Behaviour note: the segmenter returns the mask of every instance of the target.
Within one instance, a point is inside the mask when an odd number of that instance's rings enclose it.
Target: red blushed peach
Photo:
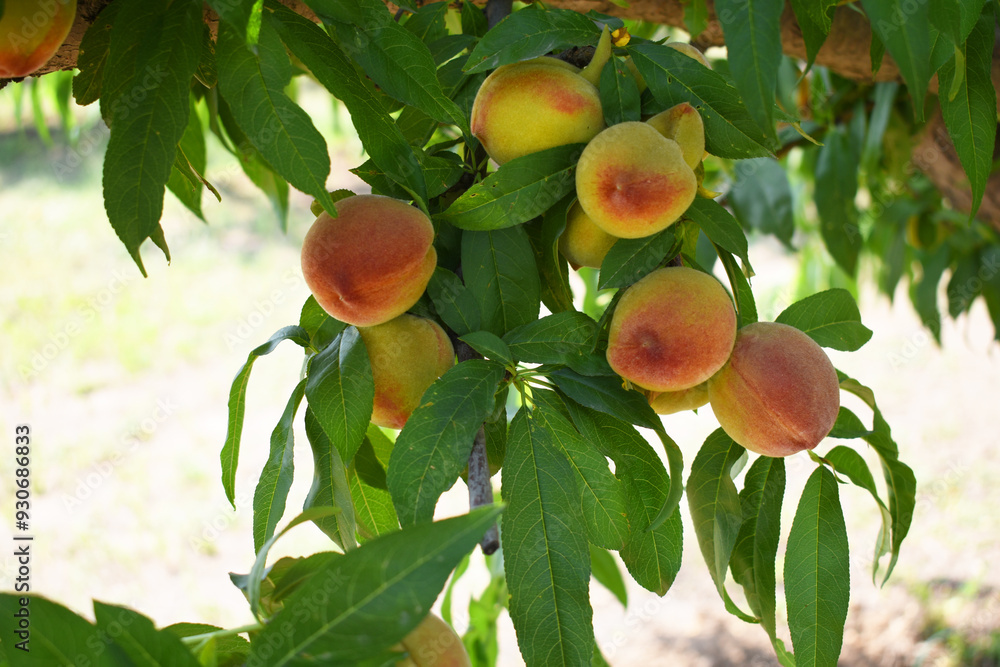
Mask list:
[[[576,189],[579,203],[593,222],[609,234],[619,238],[640,238],[659,232],[677,221],[693,201],[698,188],[695,174],[685,161],[681,149],[676,142],[666,138],[650,125],[642,122],[624,122],[605,129],[588,143],[579,160],[576,173]]]
[[[711,406],[723,429],[734,441],[750,450],[767,456],[782,457],[815,447],[832,429],[839,411],[839,383],[835,369],[823,349],[807,335],[794,327],[779,323],[761,322],[748,325],[739,330],[731,357],[726,365],[709,382],[709,395]]]
[[[626,290],[612,315],[606,359],[612,368],[625,379],[643,388],[656,392],[676,392],[694,387],[706,381],[724,365],[733,347],[736,331],[736,314],[728,293],[718,280],[708,274],[686,267],[668,267],[653,271]]]
[[[0,78],[18,78],[27,76],[38,69],[52,57],[67,37],[76,15],[76,0],[6,0],[4,13],[0,19]]]
[[[540,58],[498,68],[484,81],[475,99],[471,114],[471,129],[491,158],[499,164],[545,149],[567,144],[587,142],[605,127],[598,89],[580,75],[578,69],[567,63],[551,58]]]
[[[375,389],[372,423],[387,428],[401,429],[429,386],[454,364],[454,350],[449,338],[440,326],[432,320],[408,314],[404,314],[385,323],[371,327],[360,327],[359,332],[368,354],[371,365]]]
[[[358,326],[371,326],[385,322],[403,313],[415,304],[425,288],[436,265],[437,255],[432,243],[434,235],[433,225],[423,212],[401,201],[379,195],[356,195],[335,203],[338,217],[333,218],[324,212],[318,216],[304,239],[301,260],[304,278],[317,301],[330,315],[341,321]]]

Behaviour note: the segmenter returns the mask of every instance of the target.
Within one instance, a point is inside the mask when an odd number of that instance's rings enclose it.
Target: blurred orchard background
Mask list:
[[[0,543],[9,544],[12,530],[12,454],[14,424],[28,423],[33,431],[32,590],[92,617],[91,599],[132,606],[163,626],[184,620],[231,627],[250,622],[248,607],[226,573],[248,572],[253,560],[251,517],[253,486],[266,458],[268,437],[301,370],[301,348],[286,345],[256,363],[250,388],[235,511],[228,505],[219,482],[230,383],[250,351],[281,327],[295,322],[308,293],[299,268],[299,245],[312,220],[308,197],[292,191],[285,234],[269,201],[245,176],[235,159],[210,140],[208,175],[227,205],[205,196],[206,225],[168,195],[162,222],[174,260],[144,248],[149,278],[144,280],[107,222],[101,198],[101,168],[107,133],[96,108],[60,108],[51,90],[68,84],[67,72],[0,90],[0,432],[6,448],[0,466]],[[1000,655],[1000,530],[995,516],[1000,497],[1000,350],[981,299],[960,320],[945,320],[939,348],[902,293],[893,302],[875,294],[863,263],[858,286],[851,285],[874,338],[857,354],[830,352],[836,366],[872,387],[918,482],[916,514],[892,580],[883,588],[872,583],[870,558],[878,526],[877,510],[864,490],[842,487],[852,552],[852,597],[841,665],[999,665]],[[599,644],[612,665],[776,665],[764,632],[727,615],[701,560],[684,504],[686,526],[683,568],[671,591],[662,599],[631,584],[627,607],[594,581],[591,589]],[[793,299],[828,287],[832,263],[820,246],[802,254],[809,264],[801,266],[772,237],[751,243],[760,318],[772,319]],[[334,166],[328,188],[368,189],[348,169],[362,163],[361,147],[348,117],[305,81],[297,95],[329,142]],[[687,463],[717,423],[708,409],[665,418],[667,430],[686,452]],[[328,539],[310,524],[296,529],[277,544],[271,559],[331,549]],[[453,600],[453,619],[460,634],[468,624],[468,599],[487,583],[481,566],[460,580]],[[311,454],[302,436],[289,507],[301,506],[310,482]],[[800,195],[795,201],[796,247],[812,244],[815,208]],[[789,460],[789,499],[796,498],[812,465],[803,454]],[[509,619],[501,622],[501,665],[521,665]],[[9,549],[0,556],[0,589],[12,589],[16,564]],[[465,488],[459,483],[442,505],[450,515],[466,512]],[[790,522],[795,502],[786,501],[783,524]],[[795,151],[786,160],[795,188]]]

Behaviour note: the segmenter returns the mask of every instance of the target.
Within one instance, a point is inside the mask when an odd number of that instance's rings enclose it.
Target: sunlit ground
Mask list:
[[[250,621],[248,606],[226,573],[248,571],[252,563],[251,502],[254,484],[266,458],[269,435],[300,372],[301,350],[290,343],[258,361],[251,378],[234,512],[219,482],[229,384],[250,351],[282,326],[295,322],[308,292],[300,277],[297,248],[311,220],[308,196],[294,195],[287,236],[280,232],[269,204],[240,173],[234,158],[214,149],[207,177],[221,189],[223,204],[204,198],[208,226],[193,218],[168,193],[163,222],[173,259],[170,266],[150,243],[142,248],[149,278],[143,279],[106,221],[100,192],[104,135],[93,122],[93,109],[80,114],[79,161],[56,130],[52,148],[12,123],[10,90],[0,94],[0,435],[9,454],[15,423],[32,425],[33,547],[32,589],[90,617],[92,599],[133,606],[161,626],[185,620],[237,627]],[[993,565],[1000,554],[994,511],[1000,504],[1000,435],[996,426],[1000,393],[1000,353],[981,303],[968,316],[944,326],[942,348],[935,345],[900,291],[895,305],[873,294],[861,294],[863,319],[876,335],[859,353],[832,353],[836,366],[872,387],[919,484],[916,516],[893,579],[883,590],[872,585],[870,555],[879,523],[875,506],[863,490],[842,487],[852,552],[852,607],[842,665],[964,664],[966,648],[1000,627],[1000,576]],[[726,615],[701,560],[693,533],[686,532],[683,572],[663,600],[632,585],[628,610],[595,583],[592,589],[598,640],[611,664],[689,665],[772,664],[763,631]],[[775,244],[763,240],[750,250],[762,318],[773,318],[786,304],[797,266]],[[716,422],[708,410],[668,418],[666,425],[690,461]],[[356,139],[338,134],[329,188],[361,188],[347,169],[362,162]],[[306,554],[332,547],[319,531],[305,524],[278,543],[273,554]],[[799,492],[814,464],[801,454],[790,459],[783,525],[787,531]],[[13,488],[8,454],[0,468],[0,544],[10,544]],[[302,503],[312,477],[309,448],[299,446],[287,520]],[[462,580],[453,615],[460,632],[468,624],[464,600],[486,581],[482,569]],[[503,616],[501,665],[521,665],[509,620]],[[9,549],[0,548],[0,589],[11,589],[14,564]],[[445,498],[444,513],[464,512],[464,487],[460,484]],[[317,125],[332,138],[334,123],[327,107],[319,104]],[[867,421],[871,415],[854,402],[850,406]],[[53,165],[75,165],[54,175]]]

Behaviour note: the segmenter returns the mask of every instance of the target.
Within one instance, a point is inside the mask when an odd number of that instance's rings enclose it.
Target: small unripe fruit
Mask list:
[[[432,383],[454,364],[454,350],[449,338],[440,326],[432,320],[408,314],[404,314],[378,326],[358,328],[368,354],[371,365],[375,389],[372,423],[387,428],[401,429],[412,412],[417,408],[424,393]]]
[[[565,62],[550,58],[540,58],[500,67],[486,78],[476,96],[471,113],[471,129],[491,158],[499,164],[545,149],[567,144],[587,142],[605,127],[598,89],[580,75],[578,69]]]
[[[582,153],[576,170],[576,187],[579,203],[590,218],[607,233],[620,238],[641,238],[661,231],[677,221],[693,201],[697,190],[697,182],[693,171],[685,161],[682,151],[676,142],[666,138],[649,124],[640,122],[623,122],[606,129],[591,140]]]
[[[76,0],[6,0],[5,7],[0,23],[0,78],[18,78],[27,76],[41,67],[54,55],[66,38],[73,24],[76,13]]]
[[[333,219],[325,212],[319,215],[304,239],[301,258],[304,279],[321,307],[338,320],[358,326],[373,326],[387,321],[407,311],[421,296],[436,266],[437,256],[433,246],[434,228],[428,217],[421,211],[399,200],[377,195],[357,195],[340,200],[335,205],[339,216]]]
[[[397,667],[471,667],[471,662],[460,637],[448,624],[434,614],[429,614],[402,642],[402,646],[409,654],[407,658],[397,662]]]
[[[707,381],[685,390],[670,392],[647,392],[647,397],[650,405],[657,414],[667,415],[699,408],[709,403]]]
[[[712,408],[724,431],[737,443],[750,450],[767,456],[782,457],[815,447],[832,429],[839,411],[839,383],[836,371],[823,349],[806,334],[791,326],[772,322],[761,322],[748,325],[739,330],[732,354],[728,362],[709,382],[709,396]]]
[[[654,271],[628,288],[622,296],[612,316],[606,359],[614,371],[630,382],[655,392],[676,392],[694,387],[706,381],[724,365],[732,349],[736,333],[736,314],[728,293],[718,280],[707,274],[688,267],[668,267]]]
[[[646,122],[653,127],[665,137],[676,142],[680,147],[686,163],[694,170],[699,166],[705,155],[705,132],[703,120],[699,113],[691,104],[685,102],[674,106],[650,118]]]
[[[618,239],[597,226],[586,214],[577,202],[570,209],[567,215],[566,227],[559,240],[559,250],[573,268],[578,269],[582,267],[600,268],[605,257],[610,249]]]

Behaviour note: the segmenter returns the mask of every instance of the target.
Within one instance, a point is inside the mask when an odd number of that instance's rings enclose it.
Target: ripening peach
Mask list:
[[[600,268],[605,257],[610,249],[618,239],[598,227],[585,213],[579,203],[575,203],[570,209],[567,215],[566,227],[559,239],[559,250],[573,268],[577,269],[584,267]]]
[[[638,238],[655,234],[676,222],[692,203],[698,188],[694,172],[686,162],[680,147],[675,141],[668,139],[647,123],[634,121],[621,123],[607,128],[591,140],[580,157],[576,172],[576,189],[579,203],[593,222],[609,234],[619,238]]]
[[[712,276],[688,267],[668,267],[655,270],[628,288],[622,296],[612,316],[607,351],[607,361],[615,372],[630,382],[653,392],[677,392],[694,387],[706,381],[725,364],[733,347],[736,331],[736,314],[730,297],[719,281]]]
[[[605,127],[598,88],[580,75],[578,68],[557,59],[544,57],[518,63],[501,66],[486,78],[476,95],[471,114],[471,129],[491,158],[499,164],[545,149],[567,144],[587,142]]]
[[[430,220],[424,213],[400,200],[377,195],[355,195],[336,202],[337,218],[321,213],[305,236],[301,257],[304,279],[319,304],[335,319],[358,326],[373,326],[387,321],[403,313],[415,304],[423,292],[436,265],[437,255],[433,245],[434,229]]]
[[[5,9],[0,20],[0,78],[18,78],[27,76],[41,67],[56,53],[68,35],[76,15],[76,0],[6,0]]]
[[[692,170],[696,169],[704,158],[705,154],[705,131],[703,119],[696,109],[689,103],[685,102],[674,106],[650,118],[646,122],[667,138],[675,141],[681,149],[685,161]]]
[[[752,451],[768,456],[781,457],[815,447],[832,429],[839,411],[839,381],[834,367],[823,349],[805,333],[789,325],[770,322],[759,322],[740,328],[730,360],[708,383],[711,406],[723,429],[735,442]]]
[[[432,320],[408,314],[404,314],[385,323],[370,327],[359,327],[359,333],[369,356],[375,388],[374,404],[371,422],[381,427],[401,429],[412,412],[417,408],[424,393],[432,383],[454,364],[454,350],[449,338],[440,326]]]
[[[429,614],[402,642],[402,646],[408,653],[408,657],[396,663],[398,667],[471,667],[471,661],[461,639],[451,627],[440,618],[433,614]]]
[[[707,381],[700,384],[685,390],[670,392],[657,392],[647,391],[647,397],[650,405],[657,414],[667,415],[699,408],[709,403]]]

